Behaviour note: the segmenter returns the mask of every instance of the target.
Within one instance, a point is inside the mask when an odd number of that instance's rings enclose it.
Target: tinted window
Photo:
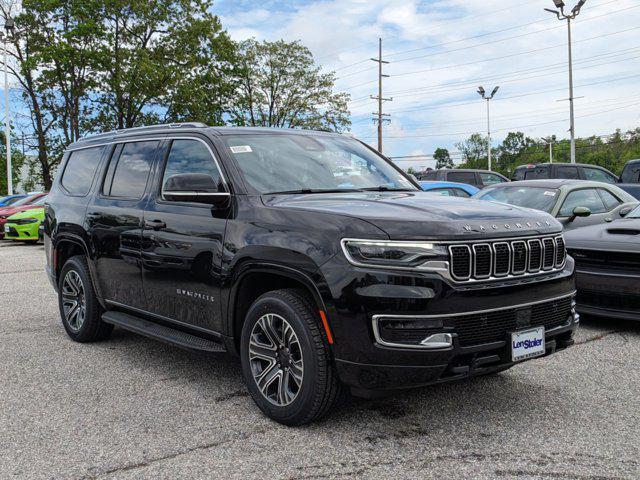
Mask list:
[[[504,180],[499,176],[495,174],[491,173],[487,173],[481,172],[479,174],[483,184],[486,185],[490,185],[500,183],[502,183],[506,180]]]
[[[513,179],[516,181],[524,180],[525,176],[525,169],[519,168],[514,171]]]
[[[471,195],[464,190],[459,188],[454,188],[456,189],[452,189],[458,197],[469,198]]]
[[[437,172],[435,171],[430,171],[426,173],[420,175],[420,180],[436,180],[437,178]]]
[[[589,180],[598,181],[609,183],[617,183],[615,178],[611,175],[603,170],[597,168],[587,167],[582,167],[585,175],[585,179]]]
[[[506,187],[496,187],[483,190],[481,194],[475,196],[483,200],[487,200],[550,212],[555,205],[559,194],[559,190],[537,187],[508,186]]]
[[[607,190],[603,189],[597,189],[600,194],[607,210],[610,211],[622,203],[622,201],[620,200]]]
[[[476,182],[475,172],[457,172],[453,171],[448,173],[448,180],[453,182],[471,184],[469,185],[474,185],[478,182]]]
[[[557,168],[557,178],[562,179],[579,179],[578,167],[569,167],[561,166]]]
[[[536,167],[538,168],[533,168],[526,171],[524,175],[524,179],[528,180],[535,179],[549,179],[549,169],[542,167]]]
[[[89,148],[71,152],[65,167],[61,180],[61,184],[67,192],[73,195],[86,195],[90,190],[97,167],[101,158],[104,147],[98,147],[96,148]]]
[[[207,174],[211,176],[216,184],[219,185],[219,190],[223,191],[220,173],[211,154],[206,145],[199,141],[193,140],[173,140],[165,168],[162,184],[164,189],[167,179],[176,174],[185,174],[194,173]]]
[[[453,190],[454,189],[444,188],[437,188],[435,189],[431,189],[426,191],[430,193],[435,193],[444,196],[456,196]]]
[[[416,190],[414,184],[383,158],[356,140],[338,135],[322,135],[278,133],[257,134],[229,136],[225,138],[230,150],[244,176],[247,184],[260,193],[273,193],[306,190],[324,191],[380,189],[410,191]]]
[[[564,202],[559,212],[558,216],[565,217],[571,216],[575,207],[586,207],[590,209],[592,213],[603,213],[607,211],[603,202],[596,189],[581,189],[569,193]]]
[[[108,175],[105,178],[105,184],[103,188],[103,193],[108,196],[123,197],[137,199],[141,198],[145,190],[147,181],[156,150],[159,142],[155,141],[149,141],[147,142],[137,142],[127,143],[122,146],[119,156],[116,161],[117,149],[111,163],[117,162],[113,168],[110,164]]]
[[[623,183],[636,183],[640,181],[640,164],[636,163],[631,163],[626,165],[624,169],[622,174],[621,179]]]

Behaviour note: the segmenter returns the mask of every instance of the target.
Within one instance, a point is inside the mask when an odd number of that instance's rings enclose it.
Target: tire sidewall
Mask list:
[[[58,288],[58,297],[59,309],[62,323],[68,335],[75,341],[87,341],[97,327],[97,323],[100,322],[99,314],[100,310],[98,302],[95,296],[92,281],[85,261],[80,257],[71,257],[65,264],[60,274]],[[75,271],[79,276],[82,282],[85,296],[85,319],[80,329],[76,331],[70,328],[65,318],[62,293],[64,280],[67,274],[71,270]]]
[[[315,354],[316,348],[313,342],[311,333],[303,318],[288,302],[274,295],[268,295],[257,300],[248,312],[242,331],[240,352],[243,373],[251,395],[258,406],[266,415],[282,423],[297,423],[300,418],[304,417],[314,400],[315,394],[314,379],[317,375],[318,361]],[[293,402],[286,406],[276,406],[262,395],[253,377],[248,355],[250,335],[253,327],[260,318],[267,313],[274,313],[280,315],[290,324],[297,336],[301,347],[304,368],[302,388]]]

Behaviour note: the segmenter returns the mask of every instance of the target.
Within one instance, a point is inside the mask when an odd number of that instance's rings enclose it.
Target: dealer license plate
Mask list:
[[[540,356],[545,353],[545,328],[541,327],[511,333],[512,361],[516,362]]]

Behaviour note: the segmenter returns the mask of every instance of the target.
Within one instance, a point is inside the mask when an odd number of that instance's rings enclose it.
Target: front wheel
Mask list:
[[[250,308],[243,326],[240,349],[243,373],[250,392],[257,405],[268,417],[287,425],[302,425],[319,419],[326,415],[337,400],[340,388],[339,381],[330,357],[327,341],[320,329],[317,314],[306,296],[297,290],[286,289],[266,293],[257,299]]]
[[[69,337],[78,342],[90,342],[104,339],[108,337],[113,329],[113,325],[103,322],[101,318],[102,310],[95,294],[86,259],[84,256],[74,256],[65,263],[60,274],[58,290],[60,313],[63,325]]]

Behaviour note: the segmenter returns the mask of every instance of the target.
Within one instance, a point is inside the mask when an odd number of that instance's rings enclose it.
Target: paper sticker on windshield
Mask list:
[[[231,150],[234,154],[245,153],[251,153],[252,151],[251,147],[247,145],[248,146],[230,146]]]
[[[556,192],[550,191],[546,191],[545,190],[544,195],[548,196],[552,196],[552,197],[556,196]]]

